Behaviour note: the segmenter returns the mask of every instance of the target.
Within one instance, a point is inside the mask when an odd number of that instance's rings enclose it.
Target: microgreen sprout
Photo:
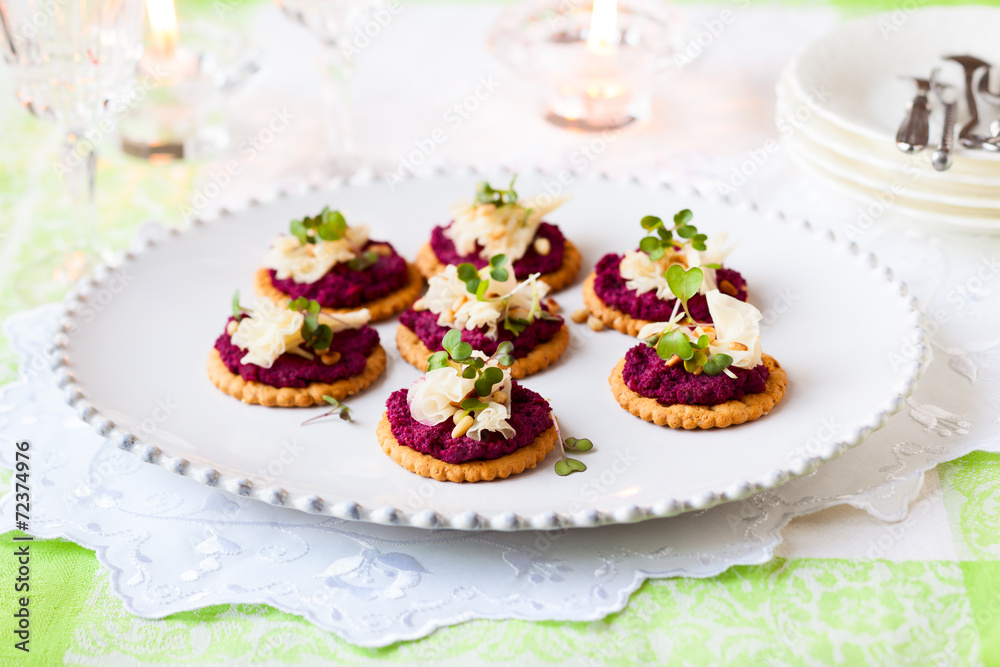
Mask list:
[[[725,353],[710,353],[711,338],[706,334],[702,334],[694,341],[685,330],[675,324],[646,339],[645,343],[656,350],[658,356],[665,361],[669,362],[676,357],[683,362],[684,368],[689,373],[715,376],[724,373],[731,377],[736,377],[729,368],[734,359]],[[686,270],[679,265],[671,265],[666,272],[667,284],[685,311],[687,328],[697,327],[698,323],[691,315],[687,305],[688,299],[699,291],[703,277],[702,271],[696,267]]]
[[[489,278],[481,278],[479,269],[470,263],[462,263],[457,266],[457,275],[460,280],[465,283],[466,289],[470,294],[474,295],[477,301],[508,301],[513,294],[525,287],[527,283],[522,282],[508,294],[492,299],[486,297],[490,282],[490,278],[498,282],[507,281],[510,277],[510,272],[506,267],[509,258],[503,254],[498,254],[491,257],[487,266]],[[536,318],[547,319],[559,319],[555,316],[550,314],[541,307],[540,299],[536,290],[533,295],[531,307],[526,317],[514,317],[504,307],[505,314],[503,325],[506,330],[510,331],[516,335],[522,333]]]
[[[554,414],[550,413],[556,433],[556,437],[560,453],[560,458],[555,464],[555,470],[558,475],[565,476],[572,474],[574,472],[584,472],[588,467],[582,462],[576,459],[570,458],[566,455],[566,449],[581,453],[589,451],[593,448],[593,444],[589,439],[563,438],[558,420]]]
[[[309,300],[304,297],[299,297],[288,304],[288,309],[301,313],[304,317],[301,333],[305,344],[315,350],[320,351],[328,349],[333,337],[332,329],[328,325],[319,323],[319,315],[321,311],[320,304],[314,300]]]
[[[698,232],[697,228],[689,222],[693,219],[693,213],[687,208],[674,215],[672,227],[667,227],[660,217],[649,215],[642,218],[640,223],[643,229],[650,234],[642,238],[639,245],[640,249],[648,255],[651,261],[656,261],[662,258],[668,250],[672,250],[676,246],[682,246],[689,243],[693,249],[700,251],[706,251],[707,235]]]
[[[457,275],[465,284],[468,292],[476,296],[477,300],[482,301],[486,300],[484,297],[489,285],[489,279],[480,278],[479,270],[472,263],[462,263],[457,266]],[[503,254],[497,254],[489,259],[489,276],[500,283],[509,279],[509,273],[504,266],[507,262],[507,256]]]
[[[514,186],[517,176],[515,173],[507,190],[499,190],[491,187],[489,183],[485,181],[481,182],[477,185],[477,190],[475,199],[475,203],[481,205],[493,204],[498,207],[517,203],[518,196]]]
[[[508,341],[499,344],[495,353],[487,359],[473,357],[473,348],[467,343],[461,341],[461,331],[452,328],[443,339],[442,345],[445,349],[431,355],[428,359],[428,371],[449,367],[455,369],[463,379],[474,380],[474,392],[460,402],[459,406],[462,411],[456,422],[469,415],[475,417],[475,413],[490,407],[485,400],[499,390],[504,380],[504,374],[500,367],[487,365],[495,359],[499,365],[508,367],[515,362],[511,354],[514,345]]]
[[[243,317],[247,315],[249,311],[240,305],[240,295],[239,290],[235,290],[232,302],[232,309],[233,315],[238,323]]]
[[[328,395],[322,395],[324,401],[332,406],[330,410],[321,414],[306,420],[300,425],[304,426],[310,423],[335,415],[339,416],[341,420],[350,422],[352,419],[350,413],[350,408],[333,397]]]
[[[350,260],[348,263],[349,268],[355,271],[364,271],[376,263],[380,256],[375,252],[369,250],[364,252]]]
[[[333,241],[342,239],[347,229],[347,224],[343,215],[338,211],[330,211],[329,207],[324,207],[319,215],[291,221],[290,231],[303,245],[320,241]]]
[[[686,270],[679,264],[672,264],[664,274],[670,289],[680,302],[688,318],[693,321],[692,317],[688,308],[688,300],[699,292],[704,276],[703,271],[696,266]]]
[[[515,362],[511,354],[514,345],[507,340],[499,344],[495,353],[488,359],[473,357],[473,347],[461,340],[461,331],[452,328],[445,336],[442,341],[443,350],[432,354],[428,359],[428,371],[451,366],[456,369],[463,378],[475,380],[474,385],[476,394],[482,398],[492,395],[497,385],[503,383],[504,375],[500,368],[486,365],[495,359],[500,365],[509,367]]]

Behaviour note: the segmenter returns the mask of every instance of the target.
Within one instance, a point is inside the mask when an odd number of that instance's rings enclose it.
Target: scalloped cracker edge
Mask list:
[[[497,459],[486,461],[473,461],[457,464],[448,463],[417,451],[398,442],[392,432],[386,411],[378,425],[376,433],[381,449],[398,464],[413,473],[439,481],[462,482],[472,482],[489,481],[506,478],[536,467],[555,446],[556,434],[554,426],[549,428],[534,439],[531,443]]]
[[[326,405],[323,395],[328,395],[339,401],[368,387],[386,368],[386,353],[380,344],[368,355],[364,371],[360,374],[330,383],[313,382],[303,388],[285,387],[279,388],[255,381],[246,381],[240,376],[231,372],[222,360],[218,350],[214,348],[210,352],[207,364],[208,377],[216,387],[225,393],[245,403],[270,407],[307,407],[315,405]]]
[[[582,257],[579,251],[573,243],[566,239],[562,266],[555,271],[541,275],[539,279],[549,285],[551,291],[556,292],[563,289],[572,283],[580,269],[582,264]],[[423,276],[427,279],[440,273],[446,267],[438,259],[429,242],[419,248],[415,261],[416,265]]]
[[[598,318],[606,325],[622,333],[637,337],[641,329],[651,321],[637,319],[605,303],[596,293],[594,286],[596,278],[596,272],[591,272],[586,279],[583,286],[583,297],[585,305],[592,315]]]
[[[783,398],[787,385],[787,375],[774,358],[764,353],[762,360],[770,372],[763,392],[745,394],[740,400],[732,400],[712,406],[678,404],[664,405],[655,399],[642,396],[630,389],[625,382],[623,376],[625,358],[620,359],[609,377],[611,390],[619,404],[630,413],[646,421],[671,428],[698,429],[723,428],[755,420],[769,413]]]
[[[397,290],[370,302],[362,304],[355,308],[321,308],[323,312],[333,314],[351,312],[367,307],[371,315],[371,321],[375,322],[389,318],[407,308],[418,298],[423,287],[423,279],[419,270],[414,264],[407,263],[407,270],[408,274],[407,283]],[[254,275],[254,286],[256,294],[270,299],[278,305],[284,307],[291,301],[291,297],[274,286],[268,269],[260,268]]]
[[[564,323],[552,339],[538,345],[523,357],[518,357],[510,368],[512,379],[519,379],[540,371],[546,368],[557,361],[569,346],[570,335],[567,327]],[[426,371],[428,366],[427,360],[432,353],[413,331],[401,323],[396,332],[396,343],[403,359],[421,371]]]

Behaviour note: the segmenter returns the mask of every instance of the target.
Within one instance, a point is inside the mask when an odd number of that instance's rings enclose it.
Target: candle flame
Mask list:
[[[588,51],[599,54],[612,54],[616,51],[619,40],[617,25],[617,0],[595,0],[591,20],[587,43]]]
[[[151,48],[162,54],[173,54],[178,41],[178,31],[175,5],[173,0],[147,0],[146,5],[151,34]]]

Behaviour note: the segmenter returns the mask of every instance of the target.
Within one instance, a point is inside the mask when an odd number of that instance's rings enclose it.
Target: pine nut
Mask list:
[[[320,359],[323,364],[327,365],[331,365],[335,364],[340,361],[342,355],[338,352],[334,351],[335,352],[324,353],[320,355]]]
[[[552,298],[548,298],[545,303],[550,313],[557,313],[562,310],[560,305]]]
[[[748,351],[748,347],[742,343],[736,342],[730,342],[727,346],[728,350],[739,351]]]
[[[572,321],[578,324],[583,324],[590,316],[590,312],[586,309],[580,309],[573,312],[571,316]]]
[[[681,358],[677,355],[673,355],[666,363],[666,367],[673,367],[677,365],[681,362]]]
[[[735,297],[738,293],[738,291],[735,287],[730,281],[726,280],[722,280],[719,284],[719,290],[723,293],[727,295]]]
[[[546,256],[551,252],[551,243],[547,238],[541,237],[535,240],[534,244],[534,248],[539,255]]]
[[[464,436],[473,425],[474,423],[474,418],[470,415],[466,415],[454,428],[451,435],[454,438],[458,438]]]
[[[603,322],[598,318],[593,316],[589,316],[587,323],[588,325],[593,331],[598,332],[604,330],[605,326]]]
[[[496,391],[493,397],[495,402],[502,405],[506,403],[509,397],[504,391]]]
[[[228,335],[232,336],[235,332],[237,328],[237,322],[234,320],[228,323],[226,329]]]

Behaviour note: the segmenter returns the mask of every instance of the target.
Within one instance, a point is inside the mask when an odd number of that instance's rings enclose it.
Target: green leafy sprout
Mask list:
[[[486,300],[484,296],[489,286],[489,279],[480,278],[479,270],[472,263],[462,263],[457,266],[457,272],[459,279],[465,283],[468,292],[476,296],[477,300],[482,301]],[[508,260],[507,256],[503,254],[498,254],[491,257],[489,261],[489,276],[500,283],[509,279],[509,273],[505,266]]]
[[[451,329],[441,342],[444,350],[433,353],[428,359],[428,371],[449,367],[453,368],[465,379],[475,380],[474,385],[475,395],[466,398],[460,404],[462,411],[460,419],[488,407],[481,399],[491,396],[504,379],[504,373],[499,367],[487,365],[495,359],[499,365],[508,367],[514,364],[514,358],[511,354],[514,345],[507,340],[499,344],[495,353],[486,360],[473,356],[474,351],[471,345],[461,340],[461,332],[457,329]]]
[[[690,224],[694,214],[688,209],[684,209],[673,216],[673,226],[667,227],[660,217],[649,215],[643,217],[639,223],[648,235],[641,238],[639,248],[648,255],[651,261],[656,261],[662,258],[668,250],[673,250],[675,246],[682,247],[689,243],[693,249],[700,251],[706,250],[707,235],[700,233],[694,225]]]
[[[306,420],[301,425],[303,426],[337,414],[341,420],[351,422],[352,418],[350,414],[350,408],[333,397],[328,395],[321,396],[325,402],[333,407],[326,412]]]
[[[235,290],[232,300],[232,310],[233,316],[238,323],[249,311],[240,305],[240,295],[239,290]]]
[[[479,301],[506,301],[513,293],[494,299],[489,299],[485,296],[489,288],[490,278],[500,283],[509,279],[510,274],[506,266],[509,258],[504,254],[498,254],[491,257],[488,264],[489,278],[481,278],[479,269],[470,263],[463,263],[457,266],[457,274],[459,279],[465,283],[466,290]],[[517,335],[523,332],[536,318],[549,319],[557,319],[541,307],[540,298],[535,290],[531,308],[526,319],[511,316],[509,312],[505,313],[503,324],[505,329]]]
[[[475,199],[475,203],[479,205],[485,205],[492,204],[498,207],[516,204],[518,200],[518,195],[514,187],[517,175],[515,174],[506,190],[494,189],[488,182],[484,181],[478,184]]]
[[[288,309],[302,313],[304,317],[301,333],[305,344],[315,350],[320,351],[329,349],[333,336],[332,330],[328,325],[319,323],[320,305],[317,301],[300,297],[288,303]]]
[[[363,252],[349,261],[348,264],[349,268],[355,271],[363,271],[369,268],[377,262],[379,258],[378,253],[369,250]]]
[[[549,413],[556,431],[560,454],[560,458],[555,464],[555,472],[560,476],[566,476],[576,472],[582,472],[587,470],[587,466],[582,462],[576,459],[568,457],[566,454],[567,449],[574,452],[581,453],[587,452],[593,449],[593,444],[589,439],[563,438],[559,423],[554,413]]]
[[[669,327],[663,331],[644,340],[647,345],[655,348],[658,356],[662,359],[669,362],[675,357],[682,361],[686,371],[695,374],[705,373],[710,376],[716,376],[725,372],[729,377],[736,377],[728,368],[733,362],[733,357],[723,353],[712,354],[709,350],[711,340],[708,335],[701,335],[694,341],[682,328]],[[698,325],[688,309],[688,300],[699,291],[703,278],[703,272],[697,266],[686,270],[679,265],[671,265],[666,272],[668,286],[684,310],[687,322],[692,326]]]
[[[290,231],[303,245],[320,241],[333,241],[340,240],[346,232],[347,224],[343,215],[338,211],[332,211],[325,206],[319,215],[291,221]]]

